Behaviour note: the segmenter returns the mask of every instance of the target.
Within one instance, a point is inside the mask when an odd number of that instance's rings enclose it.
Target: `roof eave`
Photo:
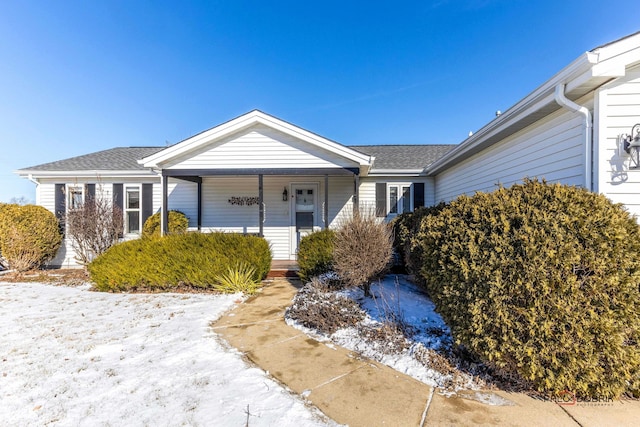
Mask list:
[[[78,177],[84,178],[91,177],[142,177],[157,176],[157,174],[151,170],[67,170],[61,171],[20,169],[13,172],[23,178],[46,178],[69,177],[75,178]]]

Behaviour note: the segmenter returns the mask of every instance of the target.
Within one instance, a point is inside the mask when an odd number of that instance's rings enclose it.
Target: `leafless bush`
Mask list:
[[[82,265],[87,265],[96,257],[104,252],[118,241],[123,232],[123,217],[121,209],[103,198],[88,199],[77,207],[68,210],[66,218],[67,234],[76,255],[75,259]]]
[[[362,286],[366,296],[370,296],[370,285],[373,280],[380,277],[388,270],[392,256],[392,230],[390,226],[376,218],[372,210],[363,209],[364,212],[355,212],[353,216],[342,223],[336,234],[334,254],[334,269],[348,287]]]

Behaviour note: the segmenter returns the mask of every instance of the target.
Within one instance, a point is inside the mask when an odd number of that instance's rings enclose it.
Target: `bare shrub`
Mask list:
[[[380,277],[388,270],[392,257],[392,230],[390,226],[376,218],[373,211],[369,210],[362,212],[355,212],[353,216],[342,223],[336,233],[334,256],[334,268],[346,285],[352,287],[361,286],[366,296],[370,296],[370,285],[372,281]]]
[[[118,241],[123,232],[123,217],[121,209],[104,198],[90,198],[75,208],[69,209],[66,216],[67,235],[76,254],[75,258],[81,265],[88,265],[94,258],[103,253]]]

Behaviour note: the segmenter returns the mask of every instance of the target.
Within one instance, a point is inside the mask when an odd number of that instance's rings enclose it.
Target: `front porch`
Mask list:
[[[163,231],[167,231],[168,210],[179,210],[185,213],[189,219],[190,230],[205,232],[221,231],[260,235],[268,240],[275,260],[295,260],[300,238],[306,234],[335,225],[343,217],[350,216],[358,205],[359,174],[346,169],[316,170],[311,172],[324,174],[306,175],[304,169],[289,171],[263,171],[257,175],[220,173],[226,171],[198,171],[201,175],[181,175],[172,170],[162,172],[162,196],[161,213]]]

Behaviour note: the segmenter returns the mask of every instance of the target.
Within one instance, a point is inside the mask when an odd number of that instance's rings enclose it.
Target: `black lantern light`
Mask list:
[[[630,168],[636,169],[640,167],[640,123],[633,126],[630,134],[625,137],[623,141],[624,143],[624,149],[631,157],[631,161]]]
[[[288,201],[288,191],[286,187],[285,187],[282,194],[282,200],[284,201]]]

